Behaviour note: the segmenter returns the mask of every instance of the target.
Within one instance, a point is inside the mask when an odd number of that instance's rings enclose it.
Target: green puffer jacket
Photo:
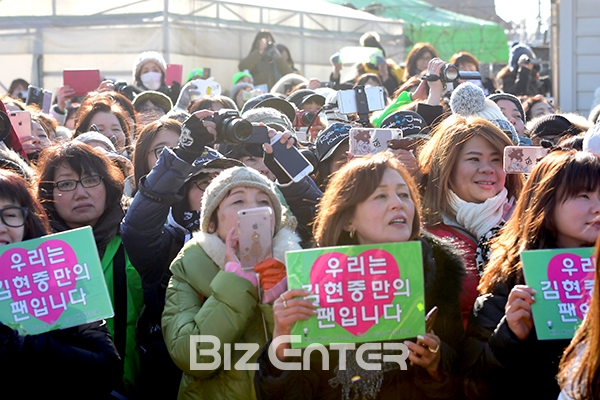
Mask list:
[[[255,370],[236,370],[235,365],[246,354],[246,350],[235,350],[235,343],[251,344],[253,355],[245,363],[255,363],[261,348],[273,331],[273,315],[271,305],[260,304],[257,289],[247,280],[232,273],[225,272],[225,243],[215,234],[197,232],[192,240],[188,241],[171,265],[172,276],[167,289],[165,306],[162,319],[163,332],[168,350],[173,360],[183,372],[178,399],[211,399],[247,400],[256,398],[253,383]],[[220,340],[218,351],[221,359],[217,366],[204,370],[191,370],[190,359],[190,335],[212,335]],[[285,252],[300,249],[298,236],[287,228],[282,228],[275,236],[273,242],[273,253],[275,258],[285,261]],[[216,346],[211,342],[204,341],[196,344],[195,363],[212,364],[216,359],[209,355],[198,356],[198,349],[212,350]],[[224,355],[225,343],[230,344],[230,362],[227,369],[224,363],[229,361]]]

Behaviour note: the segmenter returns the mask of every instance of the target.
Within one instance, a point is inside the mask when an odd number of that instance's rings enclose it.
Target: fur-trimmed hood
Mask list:
[[[225,264],[226,245],[216,233],[211,234],[200,231],[193,234],[193,238],[196,242],[220,269],[224,270]],[[295,232],[284,226],[273,238],[273,257],[277,259],[285,264],[285,252],[295,250],[301,250],[300,243],[301,239]]]

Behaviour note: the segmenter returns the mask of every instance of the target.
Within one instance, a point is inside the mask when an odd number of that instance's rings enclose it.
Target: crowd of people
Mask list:
[[[259,31],[246,58],[240,61],[229,95],[199,95],[196,76],[191,72],[188,81],[166,85],[166,61],[155,51],[142,52],[133,63],[131,84],[107,80],[84,97],[75,97],[72,88],[61,86],[48,113],[26,102],[28,82],[16,79],[0,103],[0,113],[29,111],[32,127],[26,136],[9,124],[0,132],[0,246],[87,226],[91,226],[115,318],[35,335],[22,335],[0,320],[0,356],[8,367],[8,397],[32,398],[53,393],[62,398],[177,399],[537,399],[600,399],[600,282],[596,279],[587,316],[572,340],[538,340],[531,315],[537,292],[526,284],[520,255],[524,250],[594,247],[600,255],[600,105],[592,109],[588,118],[556,109],[539,77],[539,65],[531,48],[522,42],[512,45],[507,66],[495,77],[480,77],[478,58],[459,48],[450,60],[441,60],[431,43],[415,43],[402,64],[388,58],[376,32],[365,33],[359,45],[374,48],[376,56],[355,65],[355,78],[342,83],[340,54],[330,56],[332,71],[328,81],[301,76],[286,45],[277,44],[271,31]],[[289,343],[279,343],[296,322],[317,316],[317,306],[307,298],[311,292],[287,284],[285,258],[287,251],[345,245],[420,242],[424,283],[424,313],[437,306],[438,315],[430,332],[407,340],[409,366],[406,370],[390,367],[374,372],[353,361],[344,370],[335,363],[325,370],[317,354],[311,354],[309,369],[280,370],[273,360],[289,361]],[[242,268],[237,211],[267,206],[272,212],[272,257],[256,265],[253,272]],[[398,129],[403,135],[384,144],[384,150],[364,157],[351,147],[351,128]],[[544,146],[548,151],[527,174],[507,174],[503,164],[506,146]],[[277,140],[288,149],[295,147],[310,163],[312,172],[297,179],[275,159],[273,148]],[[357,96],[372,87],[381,87],[383,109],[342,112],[342,90]],[[234,139],[225,132],[245,120],[255,127],[266,126],[267,137],[258,140]],[[193,342],[195,335],[209,335],[232,347],[213,356],[211,342]],[[449,65],[468,73],[447,80]],[[239,370],[232,366],[243,361],[256,364],[256,369]],[[245,344],[256,350],[248,357],[234,345]],[[210,368],[195,369],[193,363],[204,363]]]

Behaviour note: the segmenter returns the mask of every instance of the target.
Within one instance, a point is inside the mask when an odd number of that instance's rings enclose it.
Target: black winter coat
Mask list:
[[[461,315],[459,297],[462,286],[462,278],[465,273],[461,258],[446,242],[425,232],[421,240],[423,252],[426,307],[427,311],[436,305],[439,309],[433,329],[442,342],[440,348],[441,354],[440,371],[444,380],[440,382],[434,381],[422,367],[409,365],[407,370],[393,370],[384,372],[382,386],[376,399],[431,399],[435,398],[454,399],[461,399],[462,387],[462,377],[457,373],[459,369],[457,351],[461,348],[464,332]],[[334,372],[338,359],[338,351],[330,351],[330,368],[326,371],[322,371],[320,361],[315,359],[309,371],[282,371],[275,368],[270,362],[267,353],[270,340],[263,348],[258,359],[259,369],[255,375],[255,388],[258,399],[315,400],[342,399],[342,385],[333,388],[328,381],[335,376]]]
[[[41,399],[48,398],[71,399],[107,399],[112,389],[118,385],[123,373],[121,361],[104,322],[97,322],[36,335],[23,336],[0,322],[0,360],[2,367],[2,380],[3,384],[1,398],[6,399]]]
[[[569,340],[551,340],[539,341],[534,329],[525,341],[520,341],[510,329],[505,316],[505,308],[510,290],[504,285],[498,285],[492,294],[478,296],[467,329],[464,349],[461,353],[466,377],[466,391],[468,399],[509,399],[513,400],[526,399],[556,399],[560,391],[556,378],[559,362],[563,352],[569,344]]]

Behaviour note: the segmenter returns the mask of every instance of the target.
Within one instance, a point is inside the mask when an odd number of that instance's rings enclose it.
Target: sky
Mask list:
[[[512,21],[519,24],[524,18],[526,21],[528,33],[534,31],[537,25],[538,7],[538,0],[495,0],[496,14],[505,21]],[[550,0],[541,0],[542,32],[547,29],[547,24],[551,11]]]

